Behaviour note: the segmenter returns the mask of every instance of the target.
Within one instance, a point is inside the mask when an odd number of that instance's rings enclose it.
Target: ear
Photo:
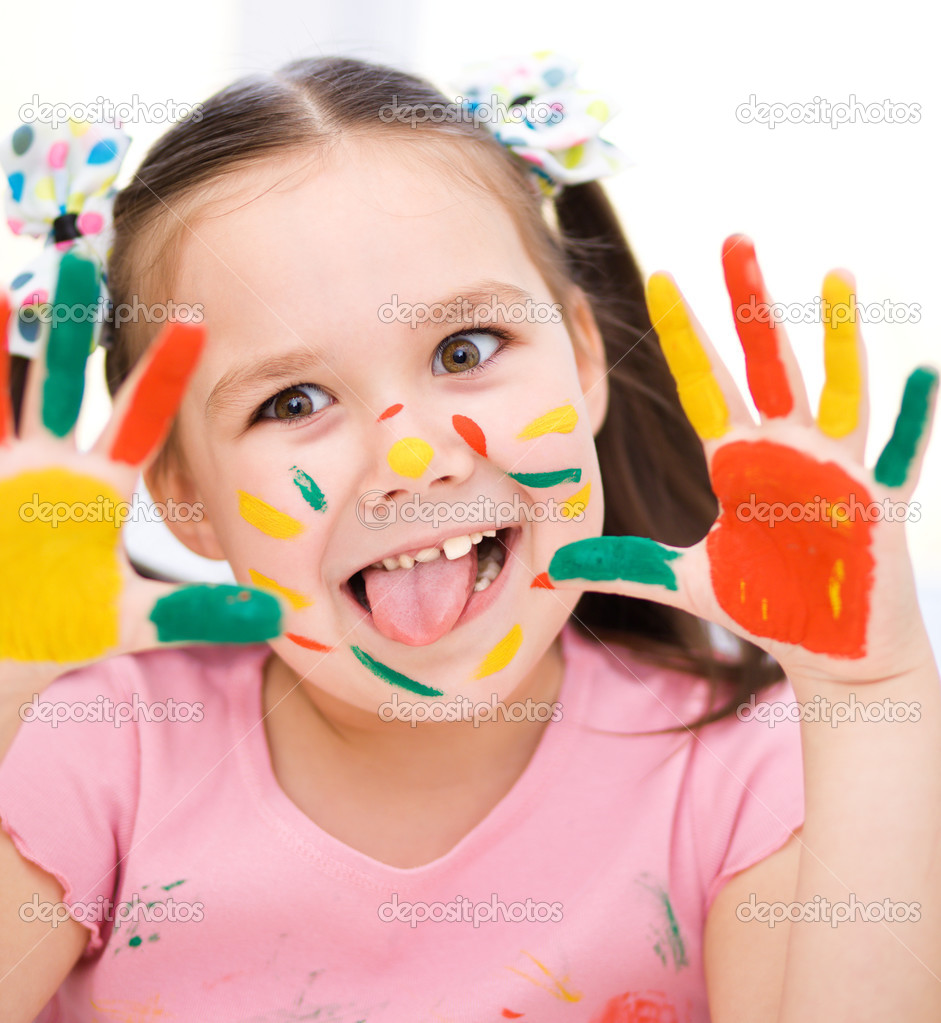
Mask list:
[[[608,369],[604,343],[587,297],[582,289],[574,287],[567,304],[570,335],[572,339],[580,385],[588,410],[592,431],[595,436],[603,424],[607,412],[609,393],[607,374]]]
[[[169,455],[159,457],[143,474],[144,481],[151,496],[156,503],[164,503],[170,500],[175,504],[188,506],[189,515],[167,515],[163,522],[177,540],[198,555],[215,560],[224,560],[225,556],[219,544],[198,490],[189,473],[176,457]]]

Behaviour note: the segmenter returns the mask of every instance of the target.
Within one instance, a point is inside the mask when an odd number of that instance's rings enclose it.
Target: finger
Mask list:
[[[744,351],[749,389],[756,406],[763,419],[784,417],[794,413],[806,420],[810,421],[810,412],[801,376],[785,331],[772,314],[772,303],[766,289],[751,240],[741,234],[728,237],[723,246],[723,267],[737,332]]]
[[[9,299],[4,295],[0,294],[0,444],[7,443],[14,435],[14,428],[9,375],[8,327],[11,310]]]
[[[126,602],[129,620],[134,623],[126,639],[129,650],[142,650],[169,643],[260,643],[281,635],[287,607],[272,593],[246,586],[227,584],[203,584],[182,586],[150,580],[139,580]]]
[[[676,382],[679,399],[687,417],[699,436],[705,441],[717,439],[725,434],[733,423],[751,424],[751,417],[727,370],[692,313],[671,276],[658,271],[649,278],[646,291],[648,310],[669,368]]]
[[[685,549],[672,548],[647,538],[627,536],[588,538],[565,545],[555,552],[548,567],[548,579],[554,588],[613,593],[625,596],[637,597],[689,610],[687,595],[682,582],[684,561],[696,548]]]
[[[849,273],[833,271],[825,276],[822,291],[823,304],[825,381],[820,398],[817,420],[821,432],[835,439],[849,438],[857,456],[862,459],[868,422],[868,404],[865,385],[865,353],[856,316],[855,282]]]
[[[31,367],[31,408],[22,436],[35,432],[37,403],[43,428],[61,439],[70,434],[77,421],[83,398],[85,366],[90,353],[97,303],[100,291],[97,272],[94,263],[67,252],[61,261],[52,312],[53,317],[45,351],[45,373],[36,373],[37,366]],[[38,393],[41,384],[41,399]]]
[[[137,466],[146,461],[165,438],[204,348],[206,333],[202,326],[172,322],[163,328],[145,357],[135,369],[116,397],[112,417],[94,449],[107,454],[111,459]]]
[[[892,435],[882,451],[874,471],[876,481],[888,487],[900,487],[908,483],[913,487],[917,480],[928,439],[938,390],[938,372],[930,367],[919,367],[912,372],[906,382],[900,408]]]

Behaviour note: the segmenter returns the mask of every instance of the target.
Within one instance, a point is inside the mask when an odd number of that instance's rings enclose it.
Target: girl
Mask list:
[[[730,237],[722,258],[760,422],[756,425],[670,276],[655,273],[647,289],[598,183],[566,184],[536,152],[538,175],[479,123],[413,114],[446,105],[445,97],[409,75],[347,59],[312,59],[233,84],[167,133],[117,199],[108,284],[115,304],[175,302],[202,308],[207,330],[130,321],[115,328],[107,360],[116,411],[93,451],[79,455],[70,439],[88,336],[57,324],[46,347],[46,372],[13,370],[18,432],[7,414],[0,464],[4,533],[4,758],[0,767],[0,987],[7,1021],[112,1021],[657,1021],[936,1020],[941,1010],[938,836],[941,831],[941,690],[916,603],[902,522],[869,514],[911,496],[928,432],[936,375],[920,369],[910,377],[896,428],[873,473],[862,465],[866,420],[863,346],[853,323],[826,323],[827,380],[816,423],[781,327],[741,312],[769,303],[749,241]],[[169,525],[194,552],[228,561],[242,586],[182,589],[138,577],[117,546],[114,514],[81,523],[68,509],[129,498],[140,466],[153,496],[191,511]],[[65,257],[55,306],[80,307],[96,294],[88,263]],[[843,270],[827,275],[823,297],[845,306],[854,282]],[[703,618],[741,637],[734,651],[713,649]],[[67,508],[57,527],[23,506]]]

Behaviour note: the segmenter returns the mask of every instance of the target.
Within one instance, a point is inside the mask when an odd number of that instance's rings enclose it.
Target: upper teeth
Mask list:
[[[496,537],[496,530],[491,529],[481,532],[477,532],[449,538],[443,542],[442,546],[445,557],[449,560],[454,560],[467,554],[473,545],[479,544],[484,537]],[[404,554],[393,557],[387,557],[372,564],[370,568],[384,568],[391,571],[400,568],[412,568],[415,562],[429,562],[438,558],[443,551],[436,547],[428,547],[421,550],[412,556]]]

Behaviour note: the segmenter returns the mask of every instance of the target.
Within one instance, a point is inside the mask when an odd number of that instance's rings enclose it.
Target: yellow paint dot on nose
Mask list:
[[[413,478],[420,477],[427,468],[433,456],[434,452],[430,444],[417,437],[409,437],[397,441],[390,449],[387,456],[388,463],[394,471],[400,475]]]

